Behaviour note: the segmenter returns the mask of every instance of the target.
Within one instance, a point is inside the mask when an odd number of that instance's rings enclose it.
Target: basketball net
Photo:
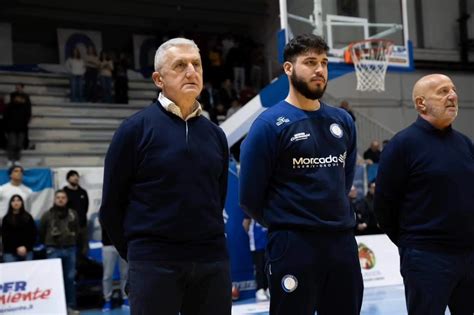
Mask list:
[[[393,42],[388,40],[380,39],[369,39],[356,42],[349,45],[348,51],[350,52],[350,56],[355,68],[357,81],[357,90],[362,91],[374,91],[381,92],[385,90],[385,78],[390,55],[392,54]]]

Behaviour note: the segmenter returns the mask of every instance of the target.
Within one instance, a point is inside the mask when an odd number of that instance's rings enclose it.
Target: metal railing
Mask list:
[[[396,132],[386,127],[367,115],[360,112],[355,109],[352,109],[354,114],[356,118],[357,138],[358,149],[360,154],[362,155],[364,151],[368,148],[373,140],[378,140],[381,144],[383,140],[387,140],[393,137]]]

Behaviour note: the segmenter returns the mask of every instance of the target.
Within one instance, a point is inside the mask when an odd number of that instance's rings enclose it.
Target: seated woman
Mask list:
[[[33,259],[33,247],[35,243],[37,235],[37,229],[33,217],[26,210],[24,206],[24,201],[20,195],[13,195],[10,200],[7,213],[3,219],[2,226],[3,254],[4,262],[13,262]]]

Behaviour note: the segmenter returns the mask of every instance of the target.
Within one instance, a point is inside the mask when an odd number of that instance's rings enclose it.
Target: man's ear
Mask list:
[[[415,99],[415,108],[418,112],[422,113],[425,113],[426,111],[425,98],[422,96],[417,96]]]
[[[153,72],[152,76],[153,82],[154,80],[155,85],[161,89],[163,88],[163,84],[162,77],[160,73],[161,72]]]
[[[283,65],[283,68],[286,75],[290,76],[292,74],[293,70],[293,64],[290,62],[289,61],[285,61]]]

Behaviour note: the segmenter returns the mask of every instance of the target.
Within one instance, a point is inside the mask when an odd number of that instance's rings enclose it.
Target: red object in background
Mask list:
[[[232,300],[235,301],[239,299],[240,297],[240,291],[238,287],[234,285],[232,287]]]

